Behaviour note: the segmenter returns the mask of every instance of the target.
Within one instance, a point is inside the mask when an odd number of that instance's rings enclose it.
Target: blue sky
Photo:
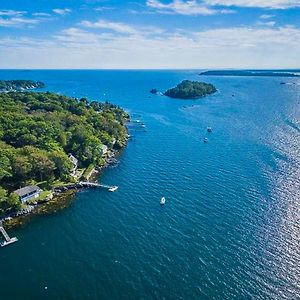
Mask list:
[[[11,0],[0,2],[0,68],[99,68],[118,69],[199,68],[300,68],[300,0],[142,0],[138,1],[100,0]]]

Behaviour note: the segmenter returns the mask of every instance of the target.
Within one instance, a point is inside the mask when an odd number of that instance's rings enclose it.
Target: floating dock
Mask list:
[[[79,185],[85,187],[96,187],[108,189],[108,191],[113,192],[117,190],[118,188],[118,186],[111,186],[103,184],[91,182],[83,181],[85,182],[79,182]]]
[[[74,190],[85,188],[102,188],[106,189],[111,192],[113,192],[117,190],[118,188],[118,186],[112,186],[98,183],[86,181],[81,181],[79,182],[74,184],[63,186],[53,188],[53,191],[58,193],[66,191],[76,189]]]
[[[3,228],[1,223],[0,225],[0,231],[2,234],[4,238],[4,242],[1,243],[1,247],[4,247],[9,245],[18,241],[18,239],[16,237],[10,238],[6,231],[5,232],[4,226]]]

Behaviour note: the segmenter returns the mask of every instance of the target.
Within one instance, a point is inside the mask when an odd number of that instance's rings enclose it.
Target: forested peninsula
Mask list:
[[[185,80],[178,84],[177,86],[166,91],[164,94],[165,95],[172,98],[187,99],[197,99],[216,92],[217,90],[214,85],[202,82]]]
[[[6,92],[21,91],[35,89],[40,88],[44,88],[45,86],[45,84],[44,83],[40,81],[26,80],[0,80],[0,92]]]
[[[57,185],[75,182],[83,176],[85,171],[104,164],[106,159],[106,153],[113,149],[119,149],[125,145],[128,136],[125,124],[129,117],[127,113],[119,107],[108,103],[103,103],[94,101],[90,102],[85,98],[78,99],[47,92],[43,93],[27,92],[0,93],[0,216],[6,213],[19,210],[23,204],[20,197],[13,192],[18,188],[26,186],[37,186],[44,191],[49,190]]]

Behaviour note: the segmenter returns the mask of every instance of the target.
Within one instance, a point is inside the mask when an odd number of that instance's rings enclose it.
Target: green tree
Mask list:
[[[59,151],[55,151],[51,153],[51,158],[53,161],[55,165],[56,169],[56,171],[59,177],[64,180],[64,179],[68,178],[68,176],[70,173],[73,166],[70,160],[67,155],[63,152]]]
[[[24,180],[28,177],[32,170],[32,165],[29,160],[28,157],[21,155],[19,155],[15,157],[12,163],[12,167],[14,176],[18,178],[16,179]]]
[[[22,204],[21,203],[21,202],[18,195],[15,193],[11,193],[7,198],[7,204],[10,209],[16,211],[20,209]]]

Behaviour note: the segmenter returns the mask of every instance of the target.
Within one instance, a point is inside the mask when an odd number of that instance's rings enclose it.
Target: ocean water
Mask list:
[[[0,79],[31,79],[45,81],[47,90],[77,97],[86,96],[91,99],[107,100],[120,105],[147,124],[147,132],[131,131],[135,137],[123,152],[117,167],[107,169],[99,180],[104,183],[120,186],[115,194],[102,190],[86,190],[78,193],[69,207],[54,214],[36,217],[29,223],[8,233],[19,238],[19,242],[0,250],[0,300],[49,299],[250,299],[300,299],[300,291],[300,80],[296,78],[212,77],[199,77],[196,71],[7,71],[1,70]],[[212,83],[218,88],[218,93],[199,100],[177,100],[151,95],[148,90],[155,87],[163,91],[184,79],[201,80]],[[162,208],[158,202],[162,196],[166,196],[166,205]],[[214,129],[211,134],[206,132],[207,125]],[[281,85],[280,81],[287,81],[294,84]],[[208,137],[208,143],[203,143],[203,137]]]

